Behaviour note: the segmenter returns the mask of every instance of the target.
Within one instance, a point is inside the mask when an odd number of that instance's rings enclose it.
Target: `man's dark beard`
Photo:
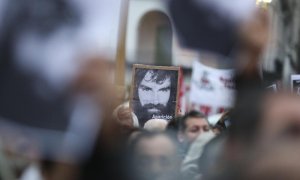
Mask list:
[[[168,115],[173,117],[175,112],[169,110],[169,109],[167,108],[171,106],[165,106],[161,104],[153,105],[155,104],[147,104],[143,106],[139,103],[141,102],[135,102],[137,103],[135,109],[135,113],[139,121],[139,124],[142,128],[146,122],[147,121],[151,119],[153,119],[153,115],[158,115],[156,116],[164,115]],[[148,110],[151,109],[157,109],[161,111],[157,113],[149,113]]]
[[[151,104],[146,104],[143,106],[141,107],[146,110],[147,110],[147,113],[149,109],[157,109],[160,111],[157,113],[150,113],[153,114],[159,114],[163,111],[162,110],[166,109],[166,106],[165,106],[161,104],[157,104],[157,105],[150,103]]]

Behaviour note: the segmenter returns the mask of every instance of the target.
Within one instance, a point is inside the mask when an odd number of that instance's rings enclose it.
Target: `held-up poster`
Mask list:
[[[235,93],[234,72],[233,70],[216,69],[211,67],[206,66],[197,61],[193,62],[193,69],[191,81],[191,85],[189,101],[190,106],[188,110],[196,110],[200,111],[206,115],[212,115],[224,112],[225,110],[230,109],[233,105]]]
[[[131,98],[130,105],[133,111],[137,117],[139,121],[140,126],[143,127],[146,122],[151,119],[164,119],[168,121],[175,117],[177,113],[178,107],[178,96],[180,71],[180,67],[151,66],[147,65],[140,65],[136,64],[133,66],[132,85]]]

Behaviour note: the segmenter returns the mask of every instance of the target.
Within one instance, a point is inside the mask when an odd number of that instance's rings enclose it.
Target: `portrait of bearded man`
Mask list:
[[[132,107],[134,112],[137,116],[139,120],[140,125],[143,126],[145,122],[151,119],[163,119],[170,120],[174,117],[176,112],[177,98],[178,75],[178,71],[172,70],[152,69],[140,68],[136,68],[134,78],[134,88],[132,102]]]

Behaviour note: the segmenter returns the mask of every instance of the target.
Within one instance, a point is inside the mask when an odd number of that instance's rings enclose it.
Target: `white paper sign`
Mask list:
[[[232,70],[225,70],[217,69],[205,66],[196,60],[193,64],[193,71],[191,80],[191,84],[190,99],[189,98],[190,106],[189,110],[197,110],[202,112],[208,115],[212,115],[223,112],[227,109],[232,107],[233,105],[235,94],[234,71]]]

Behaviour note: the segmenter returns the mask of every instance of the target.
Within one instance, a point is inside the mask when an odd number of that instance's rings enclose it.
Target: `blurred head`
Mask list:
[[[150,179],[154,180],[165,179],[174,179],[176,173],[179,169],[179,162],[177,158],[176,144],[171,138],[164,134],[160,133],[155,133],[143,132],[132,142],[132,152],[134,169],[137,174],[139,178],[137,179]]]
[[[288,179],[289,180],[298,180],[300,177],[300,159],[299,152],[300,146],[299,141],[292,140],[290,141],[280,139],[276,142],[273,142],[268,144],[260,145],[259,146],[255,145],[250,150],[242,151],[242,156],[236,159],[232,159],[229,161],[224,159],[218,162],[218,165],[223,164],[222,167],[216,167],[206,172],[203,179],[214,180],[222,179],[223,180],[267,180],[271,179],[282,180]]]
[[[278,94],[271,94],[265,98],[263,105],[263,114],[259,132],[258,139],[268,141],[275,141],[279,138],[292,139],[297,138],[295,139],[300,139],[300,99],[299,95],[280,93]]]
[[[196,138],[204,132],[205,132],[209,131],[210,127],[208,123],[205,115],[197,111],[192,111],[182,117],[179,123],[179,132],[180,130],[178,137],[180,142],[190,144],[196,140]]]
[[[300,179],[300,170],[299,172],[300,164],[300,157],[298,154],[300,147],[299,141],[285,141],[283,142],[276,142],[275,144],[269,145],[263,149],[261,149],[254,154],[251,159],[248,167],[246,166],[245,178],[250,180],[254,179],[257,180],[276,179],[281,180],[285,179],[294,180]]]
[[[300,97],[289,93],[279,92],[275,94],[273,93],[263,93],[258,91],[255,93],[248,92],[248,96],[240,100],[239,104],[235,107],[232,120],[232,125],[229,133],[227,157],[230,158],[237,158],[239,153],[243,156],[242,152],[247,151],[251,151],[256,147],[264,146],[275,143],[279,141],[299,140],[300,136]]]

